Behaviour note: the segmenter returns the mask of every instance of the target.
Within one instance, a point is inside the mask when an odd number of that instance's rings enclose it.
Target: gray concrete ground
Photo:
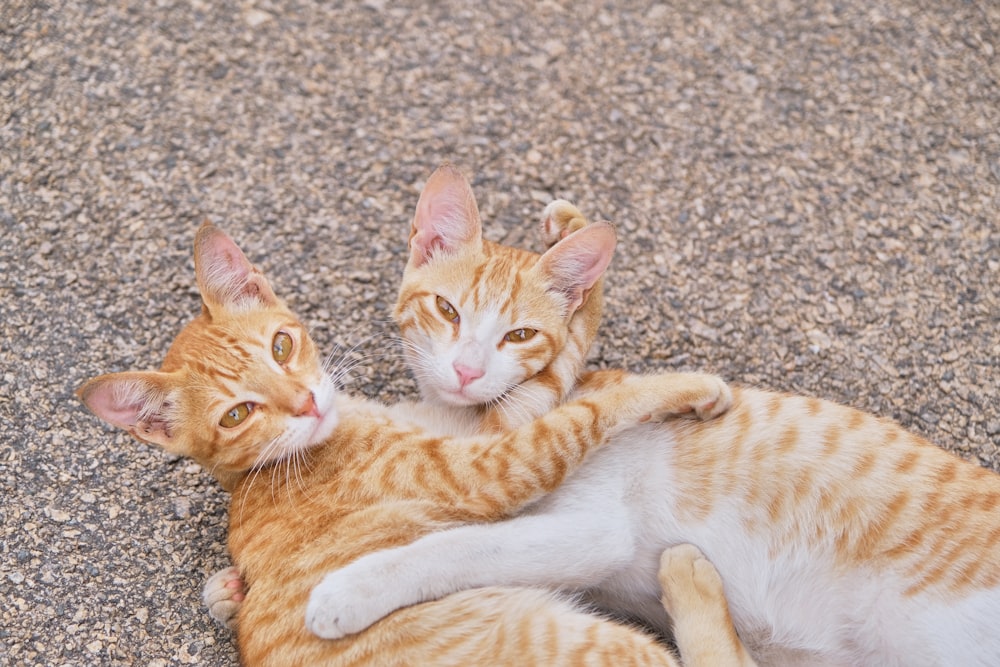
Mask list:
[[[1000,221],[1000,4],[986,0],[891,0],[607,2],[368,2],[0,0],[0,486],[3,530],[0,569],[0,663],[21,665],[234,664],[231,637],[211,624],[198,599],[204,577],[225,563],[225,496],[199,467],[140,445],[97,422],[71,395],[84,379],[101,372],[156,367],[179,326],[198,309],[191,258],[192,234],[206,217],[225,227],[264,268],[326,349],[360,342],[369,359],[352,389],[387,399],[415,391],[390,344],[389,308],[404,261],[407,224],[422,182],[438,163],[450,159],[472,177],[492,239],[531,244],[541,206],[553,196],[571,198],[587,213],[619,222],[622,241],[608,281],[609,309],[594,365],[713,370],[735,381],[829,398],[890,417],[971,461],[1000,470]]]

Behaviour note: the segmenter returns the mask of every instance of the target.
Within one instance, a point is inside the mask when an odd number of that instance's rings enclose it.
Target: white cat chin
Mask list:
[[[307,446],[311,447],[322,443],[330,437],[339,423],[339,415],[336,405],[335,397],[336,393],[332,382],[325,378],[315,390],[314,395],[320,415],[313,429],[306,438]]]
[[[482,382],[475,383],[471,386],[463,388],[447,386],[447,382],[436,378],[423,378],[418,380],[418,386],[425,401],[447,406],[462,407],[482,406],[498,399],[502,392],[497,390],[495,386],[485,391]]]
[[[436,388],[433,391],[433,397],[439,402],[448,405],[459,407],[467,407],[481,405],[489,402],[492,397],[483,397],[470,394],[463,390],[452,390]]]
[[[308,438],[308,446],[311,447],[325,442],[333,433],[336,427],[339,423],[339,415],[335,407],[331,405],[322,415],[318,420],[316,425]]]

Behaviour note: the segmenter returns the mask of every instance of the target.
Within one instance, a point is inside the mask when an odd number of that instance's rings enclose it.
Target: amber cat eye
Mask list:
[[[508,342],[524,342],[534,337],[537,332],[537,330],[529,328],[520,328],[509,332],[504,336],[504,340]]]
[[[436,303],[439,310],[445,318],[454,323],[458,323],[459,319],[459,316],[455,308],[446,300],[439,296],[436,298]]]
[[[292,339],[290,335],[280,330],[274,337],[272,344],[272,353],[275,360],[280,363],[285,362],[290,356],[292,349]]]
[[[236,426],[243,422],[253,411],[254,405],[249,402],[236,405],[227,411],[220,420],[219,425],[225,428],[231,428]]]

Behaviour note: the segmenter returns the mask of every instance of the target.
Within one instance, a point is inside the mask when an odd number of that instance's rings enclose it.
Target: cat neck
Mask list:
[[[242,480],[248,476],[249,472],[245,471],[224,471],[214,470],[213,475],[221,486],[226,492],[231,493],[235,490]]]

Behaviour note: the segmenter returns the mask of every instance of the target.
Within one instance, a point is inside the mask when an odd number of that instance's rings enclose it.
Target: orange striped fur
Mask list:
[[[607,609],[644,620],[665,632],[673,626],[685,660],[720,664],[752,661],[741,645],[741,637],[763,665],[1000,665],[1000,477],[957,458],[885,420],[818,399],[741,389],[732,410],[717,421],[670,423],[660,429],[637,428],[620,434],[559,487],[524,514],[499,523],[428,534],[411,543],[363,557],[326,576],[312,594],[313,626],[333,636],[356,631],[396,610],[478,585],[533,585],[584,591]],[[444,370],[443,378],[418,375],[427,402],[450,404],[455,415],[464,404],[445,393],[452,350],[463,346],[462,327],[442,328],[436,320],[413,317],[427,297],[413,297],[418,289],[465,306],[460,322],[473,333],[494,299],[525,289],[509,253],[494,261],[495,247],[480,241],[474,201],[457,176],[447,174],[429,190],[446,192],[444,211],[430,198],[425,215],[414,218],[410,254],[397,313],[410,344],[434,351],[425,355]],[[695,572],[680,591],[703,590],[702,596],[672,596],[665,573],[674,557]],[[626,374],[604,372],[579,384],[576,395],[628,381]],[[545,393],[552,406],[566,397],[566,382]],[[678,605],[695,598],[716,604]],[[484,390],[481,403],[495,399]]]
[[[745,532],[766,541],[775,555],[795,549],[814,553],[830,550],[837,567],[896,571],[906,582],[905,592],[911,596],[933,589],[946,599],[1000,586],[1000,477],[983,468],[967,463],[888,420],[814,398],[736,389],[734,408],[718,420],[700,425],[680,424],[672,461],[677,487],[677,514],[687,521],[701,521],[726,506],[739,504]]]
[[[713,375],[683,374],[629,377],[606,385],[508,433],[457,438],[436,436],[379,405],[336,392],[306,331],[227,236],[206,224],[196,238],[195,264],[204,311],[178,335],[160,370],[103,375],[87,382],[77,394],[101,418],[169,451],[195,458],[231,491],[229,547],[248,587],[238,618],[240,656],[247,665],[676,665],[673,655],[651,637],[621,623],[584,613],[578,605],[547,591],[498,587],[458,594],[396,613],[363,633],[336,641],[323,640],[305,630],[305,610],[310,591],[325,573],[371,551],[408,542],[429,532],[474,521],[495,521],[511,515],[558,486],[582,462],[588,451],[604,444],[612,434],[651,417],[656,421],[691,411],[710,419],[728,408],[730,394],[725,384]],[[666,569],[664,576],[679,589],[691,584]]]

